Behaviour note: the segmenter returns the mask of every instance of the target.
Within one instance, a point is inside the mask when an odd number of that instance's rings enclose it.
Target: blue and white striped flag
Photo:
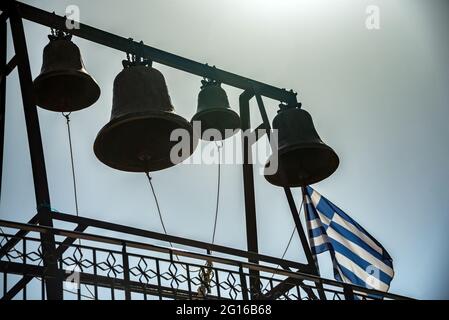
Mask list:
[[[306,220],[311,249],[314,256],[325,251],[329,251],[332,259],[334,270],[334,276],[336,280],[368,288],[384,291],[388,291],[390,283],[394,275],[392,260],[388,253],[377,240],[376,240],[356,222],[335,205],[309,186],[306,189],[305,199],[306,201]]]

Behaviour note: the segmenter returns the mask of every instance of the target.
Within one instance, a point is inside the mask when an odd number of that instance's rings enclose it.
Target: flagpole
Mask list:
[[[307,217],[309,214],[308,202],[307,197],[306,187],[301,187],[303,200],[303,207],[306,225],[307,230],[311,230],[310,229],[309,227],[310,223],[307,219]],[[313,260],[314,260],[318,275],[319,276],[321,276],[320,273],[318,262],[315,255],[312,254]],[[311,251],[311,248],[310,237],[308,237],[309,243],[309,247]]]
[[[309,216],[308,206],[308,202],[306,190],[306,187],[301,187],[302,194],[303,200],[303,206],[305,219],[307,230],[309,230],[309,223],[310,223],[307,219],[308,214]],[[321,283],[316,282],[318,294],[319,294],[321,300],[326,300],[326,297],[324,289]],[[312,254],[312,256],[314,263],[316,272],[319,277],[321,277],[318,262],[315,255]],[[308,236],[309,240],[308,244],[309,246],[308,248],[310,252],[311,253],[311,246],[310,239]]]

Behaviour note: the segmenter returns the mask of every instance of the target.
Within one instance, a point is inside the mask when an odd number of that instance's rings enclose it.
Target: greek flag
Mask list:
[[[316,255],[329,250],[332,260],[335,280],[381,291],[388,291],[390,283],[394,275],[392,260],[388,253],[377,240],[376,240],[356,222],[335,205],[309,186],[308,186],[305,193],[306,211],[306,222],[309,236],[309,240],[312,253],[316,260]]]

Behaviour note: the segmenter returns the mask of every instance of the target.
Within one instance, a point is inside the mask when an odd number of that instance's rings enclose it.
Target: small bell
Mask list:
[[[237,113],[230,108],[228,98],[225,91],[217,81],[203,80],[201,90],[198,96],[198,102],[197,111],[190,122],[199,121],[201,124],[201,136],[203,140],[212,140],[214,139],[205,136],[203,137],[204,132],[209,129],[216,129],[220,134],[221,139],[215,139],[218,140],[223,140],[233,135],[240,126],[240,119]]]
[[[320,181],[330,176],[337,168],[339,164],[339,159],[336,153],[327,145],[321,140],[314,126],[311,116],[307,111],[294,107],[281,109],[273,120],[273,129],[278,129],[278,145],[277,156],[278,166],[277,171],[273,174],[267,174],[267,170],[273,163],[275,154],[270,157],[265,167],[265,177],[267,181],[276,186],[293,187],[306,186]]]
[[[80,50],[71,40],[71,35],[67,35],[60,31],[53,35],[49,35],[50,41],[44,49],[43,54],[43,62],[40,75],[34,80],[34,90],[37,105],[47,110],[59,112],[70,112],[80,110],[88,107],[95,103],[100,95],[100,89],[97,83],[87,72],[81,57]]]

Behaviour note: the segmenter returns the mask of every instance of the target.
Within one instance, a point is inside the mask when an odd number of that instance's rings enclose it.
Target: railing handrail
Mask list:
[[[177,255],[206,261],[208,260],[219,263],[236,266],[242,266],[248,269],[281,275],[305,281],[309,281],[326,285],[330,285],[338,287],[348,286],[348,285],[334,280],[322,278],[314,275],[300,272],[295,272],[243,261],[203,254],[180,249],[155,245],[129,240],[120,239],[111,237],[78,232],[74,231],[44,226],[40,226],[10,221],[0,219],[0,225],[6,227],[41,233],[51,233],[57,236],[61,236],[109,244],[120,245],[126,244],[127,247],[152,251],[176,254]],[[353,285],[349,285],[354,292],[362,292],[369,295],[378,295],[392,299],[410,299],[410,298],[398,295]],[[289,262],[277,258],[284,267]],[[19,237],[22,239],[31,239],[35,241],[39,241],[41,239],[25,237]],[[177,263],[183,263],[190,264],[189,262],[174,261]],[[8,237],[14,237],[14,235],[4,235]]]
[[[229,255],[236,256],[250,260],[259,261],[295,268],[305,273],[312,273],[314,269],[306,264],[284,259],[282,259],[257,253],[204,242],[176,236],[168,235],[161,233],[113,223],[95,219],[75,216],[70,214],[52,211],[52,219],[67,222],[79,224],[83,225],[131,235],[173,243],[206,250],[214,252],[218,252]]]

